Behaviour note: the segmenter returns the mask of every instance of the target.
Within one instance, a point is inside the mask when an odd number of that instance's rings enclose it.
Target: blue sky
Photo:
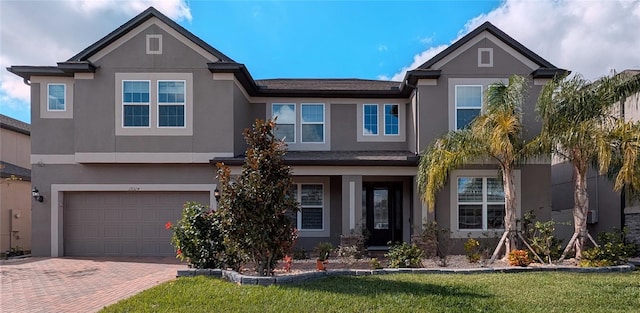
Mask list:
[[[419,2],[415,1],[397,2],[369,2],[362,1],[348,2],[311,2],[307,1],[285,2],[224,2],[214,5],[208,2],[197,1],[191,3],[192,22],[181,22],[183,26],[233,59],[246,65],[254,78],[312,77],[316,78],[339,77],[350,77],[375,79],[382,75],[392,75],[412,60],[413,56],[431,46],[450,43],[469,19],[491,10],[499,5],[499,1],[433,1]]]
[[[244,63],[254,78],[354,78],[400,80],[407,69],[413,69],[483,22],[488,20],[514,38],[555,65],[583,74],[587,79],[594,79],[614,69],[640,68],[640,37],[637,31],[640,27],[640,0],[565,0],[385,1],[250,1],[124,0],[88,1],[84,0],[34,1],[0,0],[0,113],[30,123],[29,89],[20,78],[3,69],[12,65],[53,65],[74,55],[152,5],[193,33],[237,62]]]

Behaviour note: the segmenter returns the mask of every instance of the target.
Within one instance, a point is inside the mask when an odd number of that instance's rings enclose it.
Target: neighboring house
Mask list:
[[[12,66],[7,70],[25,79],[32,91],[33,154],[33,183],[44,195],[44,203],[34,203],[34,255],[173,255],[165,222],[179,218],[183,202],[193,199],[215,207],[215,163],[222,162],[233,167],[232,173],[239,173],[246,146],[241,132],[257,119],[278,117],[277,134],[288,143],[287,163],[291,166],[295,183],[295,194],[302,207],[297,217],[300,247],[309,248],[321,241],[338,242],[340,235],[367,229],[370,246],[385,246],[390,241],[406,241],[425,221],[434,220],[451,230],[456,238],[481,237],[491,229],[501,229],[504,200],[497,165],[477,164],[452,172],[449,185],[438,195],[436,209],[430,213],[420,200],[416,184],[418,153],[427,145],[450,130],[463,127],[483,109],[482,95],[489,84],[516,74],[527,76],[532,83],[525,109],[526,133],[533,137],[540,129],[533,107],[543,83],[562,71],[487,22],[408,74],[402,82],[355,79],[253,79],[246,68],[198,38],[151,7],[78,54],[56,66]],[[550,161],[537,161],[517,168],[518,213],[534,207],[542,220],[551,218]]]
[[[0,175],[1,179],[0,184],[0,252],[5,252],[11,249],[26,251],[31,249],[31,171],[30,156],[31,152],[30,137],[30,125],[4,115],[0,114]]]
[[[623,192],[614,192],[612,181],[604,175],[599,175],[597,170],[591,168],[588,172],[587,191],[589,195],[589,213],[587,221],[588,229],[595,239],[598,233],[611,230],[615,228],[619,229],[624,226],[628,227],[629,233],[628,238],[640,244],[640,202],[633,200]],[[564,239],[566,244],[572,235],[574,230],[573,224],[574,188],[575,182],[573,168],[570,162],[554,158],[552,165],[552,195],[553,219],[559,222],[566,222],[565,224],[556,226],[559,237]],[[624,117],[628,121],[640,121],[640,93],[630,97],[615,110],[614,114]],[[625,70],[618,75],[640,75],[640,70]]]

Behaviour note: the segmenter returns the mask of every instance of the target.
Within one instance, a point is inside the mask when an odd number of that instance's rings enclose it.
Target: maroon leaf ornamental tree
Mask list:
[[[298,206],[291,192],[292,181],[290,168],[283,163],[286,147],[285,143],[274,136],[275,120],[257,120],[252,128],[244,130],[244,136],[248,145],[245,161],[240,175],[232,181],[230,167],[218,163],[217,177],[220,184],[221,194],[219,208],[223,221],[223,230],[226,243],[234,246],[244,252],[256,265],[256,270],[259,276],[271,275],[277,263],[292,246],[296,237],[296,230],[291,217],[297,210]]]

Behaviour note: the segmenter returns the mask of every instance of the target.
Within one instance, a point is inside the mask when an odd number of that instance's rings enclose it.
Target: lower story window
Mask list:
[[[300,230],[323,230],[324,212],[323,213],[324,203],[324,186],[321,184],[295,184],[293,190],[293,194],[300,206],[297,216],[297,228]]]
[[[503,229],[504,214],[505,202],[503,184],[501,178],[495,177],[457,177],[457,198],[458,220],[458,228],[461,230],[478,230]]]
[[[129,127],[149,127],[149,105],[124,105],[124,126]]]
[[[185,127],[185,122],[184,105],[159,105],[158,109],[159,119],[159,127]]]

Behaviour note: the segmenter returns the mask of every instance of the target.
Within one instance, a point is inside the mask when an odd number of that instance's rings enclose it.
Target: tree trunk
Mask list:
[[[517,230],[516,217],[516,210],[517,204],[515,186],[515,181],[513,175],[513,171],[511,167],[505,167],[502,172],[505,197],[505,211],[504,224],[505,230],[508,234],[505,243],[506,248],[505,255],[512,251],[517,249],[516,244],[516,234]]]
[[[575,258],[579,260],[582,256],[582,252],[584,248],[584,244],[587,237],[587,218],[589,206],[589,202],[587,190],[587,168],[586,164],[579,164],[580,162],[575,162],[574,169],[576,174],[576,178],[574,196],[574,206],[573,210],[574,220],[574,234],[577,234],[574,244],[575,250]]]

